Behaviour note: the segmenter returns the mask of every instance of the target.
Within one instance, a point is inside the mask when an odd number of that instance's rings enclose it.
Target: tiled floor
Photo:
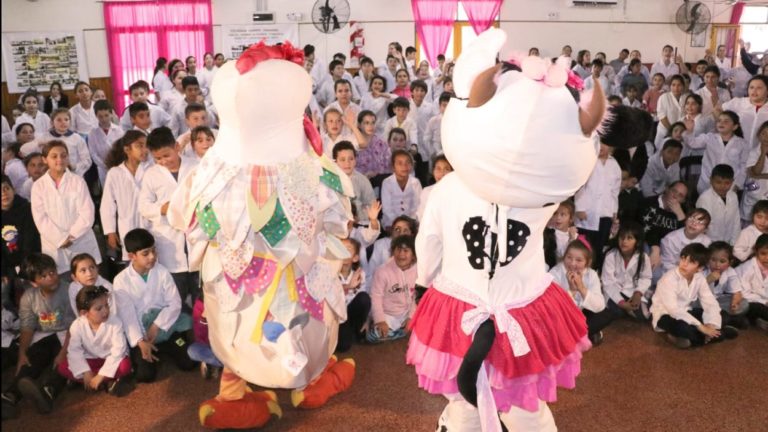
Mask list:
[[[672,347],[659,335],[653,333],[649,327],[626,321],[619,321],[605,331],[605,343],[585,354],[576,390],[559,392],[559,401],[551,406],[560,431],[768,431],[768,334],[755,329],[744,331],[738,339],[694,350],[682,351]],[[277,392],[285,414],[282,420],[272,422],[263,430],[267,432],[288,431],[322,432],[327,431],[431,431],[445,403],[441,397],[431,396],[418,389],[413,369],[404,364],[406,340],[378,346],[355,346],[350,354],[357,360],[358,374],[352,388],[334,399],[324,408],[313,411],[299,411],[291,407],[287,390]],[[44,417],[37,415],[29,404],[22,404],[19,419],[3,422],[4,431],[191,431],[202,430],[197,421],[197,404],[216,393],[217,382],[202,380],[198,373],[181,373],[168,364],[163,366],[159,382],[138,387],[134,393],[120,400],[104,394],[86,395],[79,389],[71,390],[60,398],[53,413]]]

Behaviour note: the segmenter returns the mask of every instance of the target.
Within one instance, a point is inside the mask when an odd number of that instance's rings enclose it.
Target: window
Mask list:
[[[213,50],[211,5],[210,0],[163,0],[165,1],[126,3],[104,3],[104,14],[115,108],[120,113],[130,102],[127,89],[133,83],[139,80],[147,81],[152,86],[153,73],[156,60],[161,56],[170,60],[178,57],[183,61],[192,54],[202,63],[203,53]]]
[[[753,53],[758,52],[763,52],[768,50],[768,6],[745,6],[740,22],[741,26],[741,37],[743,40],[751,43],[750,51]]]

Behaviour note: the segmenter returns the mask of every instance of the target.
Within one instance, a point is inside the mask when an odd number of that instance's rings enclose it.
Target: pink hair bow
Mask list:
[[[582,234],[578,236],[576,240],[577,240],[584,244],[590,252],[594,252],[591,245],[587,239],[585,235]]]

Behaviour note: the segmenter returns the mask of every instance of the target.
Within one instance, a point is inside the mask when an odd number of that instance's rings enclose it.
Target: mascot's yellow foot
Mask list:
[[[329,361],[329,365],[323,373],[303,390],[294,390],[291,394],[291,402],[296,407],[310,409],[321,407],[327,402],[329,398],[349,388],[354,379],[355,371],[355,363],[353,359],[349,358],[339,361],[333,356]]]
[[[247,392],[242,399],[231,401],[220,401],[215,398],[208,400],[201,404],[198,412],[201,425],[205,427],[217,429],[246,429],[262,427],[274,416],[278,418],[282,418],[282,411],[278,403],[276,394],[271,391],[261,391],[259,392]]]

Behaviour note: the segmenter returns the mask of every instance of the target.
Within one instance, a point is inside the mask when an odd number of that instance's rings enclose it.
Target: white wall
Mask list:
[[[690,38],[674,25],[674,13],[683,0],[619,0],[619,6],[607,9],[578,8],[566,7],[566,0],[506,0],[501,11],[501,27],[509,33],[507,52],[513,49],[526,50],[531,46],[538,46],[544,55],[556,55],[564,44],[571,44],[575,51],[584,48],[595,51],[605,51],[611,60],[622,47],[641,49],[646,62],[655,61],[663,45],[668,43],[679,48],[686,60],[691,61],[701,57],[703,50],[690,48]],[[93,78],[110,76],[101,2],[94,0],[2,0],[2,32],[77,30],[83,30],[89,74]],[[363,23],[367,55],[372,56],[377,63],[384,59],[388,42],[397,40],[405,46],[415,44],[415,39],[410,0],[349,0],[353,19]],[[328,58],[337,51],[349,52],[348,28],[329,36],[319,33],[310,22],[310,11],[315,0],[267,0],[267,11],[275,12],[278,22],[288,22],[286,14],[296,12],[304,14],[299,26],[300,44],[314,44],[320,57]],[[256,6],[256,0],[212,0],[214,29],[214,50],[219,51],[221,47],[221,24],[247,24]],[[731,8],[713,0],[703,0],[713,13],[713,22],[728,22]],[[556,20],[547,19],[550,12],[560,14]],[[3,64],[2,75],[4,82],[5,68]]]

